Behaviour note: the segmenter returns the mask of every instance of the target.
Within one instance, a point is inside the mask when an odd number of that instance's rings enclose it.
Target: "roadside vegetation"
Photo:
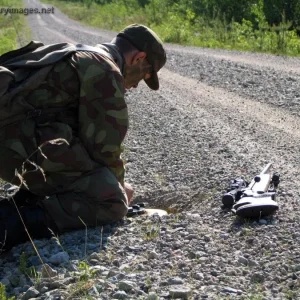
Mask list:
[[[12,14],[1,11],[0,14],[0,55],[23,45],[22,41],[28,39],[30,32],[26,24],[26,17],[22,14]],[[0,9],[9,8],[24,8],[23,0],[0,0]]]
[[[91,26],[117,31],[132,23],[141,23],[150,27],[160,35],[164,42],[213,48],[220,48],[288,55],[293,56],[300,56],[300,2],[292,0],[208,0],[105,0],[45,0],[43,1],[55,5],[70,17]]]

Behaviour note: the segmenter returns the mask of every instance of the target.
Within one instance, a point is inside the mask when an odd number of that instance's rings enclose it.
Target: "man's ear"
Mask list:
[[[132,61],[132,65],[134,65],[140,61],[145,59],[147,55],[146,52],[141,52],[143,51],[139,52],[138,52],[133,56]]]

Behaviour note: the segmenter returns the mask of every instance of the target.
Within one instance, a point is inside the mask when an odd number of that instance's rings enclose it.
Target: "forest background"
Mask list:
[[[213,48],[219,48],[261,52],[294,56],[300,56],[300,0],[294,0],[45,0],[42,2],[54,5],[70,17],[91,26],[117,31],[132,23],[141,23],[147,25],[157,32],[164,42]],[[0,14],[0,54],[16,47],[19,33],[18,28],[24,28],[26,21],[26,16],[20,15],[8,15]],[[0,0],[0,7],[22,7],[24,3],[20,0]]]

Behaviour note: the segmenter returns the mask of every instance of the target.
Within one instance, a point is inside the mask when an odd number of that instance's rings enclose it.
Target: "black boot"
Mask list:
[[[20,189],[15,192],[15,191],[12,193],[7,193],[7,195],[6,197],[0,196],[0,202],[1,204],[1,201],[3,206],[4,202],[11,201],[12,198],[18,207],[25,206],[34,205],[40,200],[45,197],[43,196],[38,196],[25,189]]]
[[[29,240],[28,235],[21,220],[20,216],[15,206],[10,202],[1,203],[0,201],[0,252],[10,250],[14,246],[25,242]],[[30,206],[25,206],[19,207],[19,211],[30,235],[32,239],[45,238],[49,238],[53,237],[53,233],[57,233],[57,229],[54,223],[48,220],[50,218],[46,218],[45,211],[40,207],[36,205],[32,205]]]

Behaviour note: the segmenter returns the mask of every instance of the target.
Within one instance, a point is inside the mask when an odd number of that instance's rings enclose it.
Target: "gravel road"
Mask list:
[[[48,264],[52,279],[40,278],[47,275],[28,243],[14,248],[11,252],[0,257],[0,279],[5,284],[10,295],[16,295],[18,299],[247,299],[300,299],[300,58],[291,58],[253,53],[185,47],[166,44],[168,60],[166,67],[159,74],[161,87],[158,92],[150,91],[143,82],[136,90],[128,91],[126,96],[130,118],[130,129],[125,142],[125,152],[127,179],[134,187],[136,202],[148,201],[152,206],[171,209],[178,212],[162,218],[155,217],[142,217],[125,220],[119,224],[98,229],[89,229],[87,237],[84,230],[60,236],[60,243],[56,240],[37,242],[43,261]],[[244,221],[221,209],[221,197],[230,179],[240,176],[250,179],[259,172],[268,162],[273,162],[273,171],[279,171],[282,179],[277,199],[280,208],[275,217],[253,221]],[[84,26],[68,18],[55,8],[55,13],[51,15],[34,14],[28,16],[29,25],[32,29],[32,38],[48,44],[59,42],[84,43],[92,45],[111,40],[116,33]],[[29,277],[21,274],[18,267],[22,250],[27,254],[28,266],[34,265],[39,275]],[[33,0],[25,0],[25,7],[52,7]],[[84,269],[80,263],[84,259],[90,268]]]

